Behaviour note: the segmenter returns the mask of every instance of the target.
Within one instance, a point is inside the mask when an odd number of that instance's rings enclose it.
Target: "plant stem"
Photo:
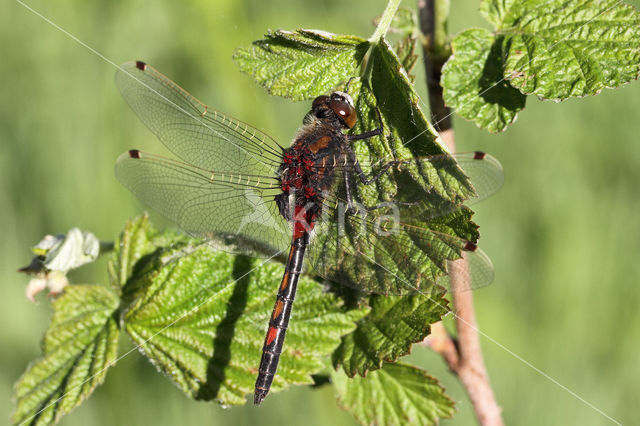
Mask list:
[[[501,410],[495,399],[484,363],[480,344],[471,291],[457,291],[468,287],[469,274],[463,272],[467,266],[465,258],[455,261],[460,263],[457,268],[450,268],[453,308],[458,336],[457,345],[442,324],[434,324],[432,338],[427,342],[431,348],[441,354],[452,372],[456,374],[465,388],[473,405],[476,416],[480,425],[503,426]],[[421,30],[425,37],[423,43],[423,54],[431,113],[434,124],[439,129],[441,137],[451,152],[455,152],[455,139],[450,117],[451,111],[444,103],[443,90],[440,84],[442,68],[450,54],[447,36],[447,24],[449,8],[449,0],[418,0]]]
[[[389,1],[382,15],[374,33],[369,40],[371,43],[375,43],[379,42],[381,38],[385,35],[388,30],[394,16],[400,4],[400,0],[389,0]]]
[[[448,40],[447,29],[449,6],[449,0],[418,0],[421,31],[424,37],[423,42],[423,62],[425,69],[432,123],[440,131],[451,130],[452,124],[450,117],[451,112],[449,108],[445,106],[443,98],[443,90],[440,84],[442,67],[449,57],[451,53]]]

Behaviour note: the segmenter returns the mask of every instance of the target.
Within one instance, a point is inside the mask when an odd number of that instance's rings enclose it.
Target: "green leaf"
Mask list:
[[[136,300],[127,308],[124,318],[125,330],[155,366],[192,398],[208,400],[214,399],[225,405],[244,405],[246,394],[253,391],[263,343],[276,292],[283,273],[282,265],[274,263],[262,264],[255,260],[212,251],[206,246],[191,247],[192,252],[188,255],[189,246],[178,245],[155,255],[157,262],[166,257],[173,260],[133,278],[140,283],[134,285],[142,290]],[[324,368],[326,358],[339,345],[341,336],[355,329],[354,322],[367,313],[359,311],[346,311],[336,297],[323,293],[316,282],[303,278],[300,282],[285,345],[273,386],[274,391],[293,384],[308,384],[313,382],[311,376]]]
[[[471,29],[458,34],[452,42],[453,54],[443,68],[442,77],[443,95],[446,104],[464,118],[472,121],[477,125],[492,132],[500,132],[516,120],[517,113],[525,107],[526,96],[510,85],[503,77],[504,66],[502,59],[501,43],[497,43],[493,35],[485,29]]]
[[[114,244],[114,249],[110,260],[107,267],[110,281],[114,288],[120,289],[126,285],[129,278],[133,273],[134,266],[140,268],[144,264],[139,262],[141,258],[154,252],[160,247],[169,245],[179,241],[186,241],[187,237],[183,234],[170,230],[160,233],[150,225],[148,214],[146,213],[138,217],[127,222],[122,232],[116,240]]]
[[[401,7],[395,13],[388,32],[400,35],[400,38],[394,43],[393,48],[411,81],[415,81],[415,76],[411,74],[418,58],[415,52],[418,36],[418,24],[415,10]]]
[[[471,209],[465,206],[448,214],[433,219],[429,221],[429,224],[432,229],[439,232],[457,236],[464,240],[476,243],[480,236],[479,231],[479,226],[471,220],[474,213]]]
[[[554,0],[550,1],[530,0],[484,0],[481,4],[481,11],[495,27],[494,33],[481,29],[470,29],[459,34],[453,41],[453,55],[444,67],[442,79],[445,102],[463,117],[492,132],[502,131],[516,119],[517,113],[525,106],[525,95],[534,94],[542,99],[563,100],[572,96],[596,95],[604,88],[613,88],[638,78],[640,71],[640,14],[631,6],[616,0],[593,1],[589,0]]]
[[[63,294],[53,302],[54,314],[51,324],[44,337],[42,344],[43,356],[31,364],[15,386],[17,403],[17,408],[11,420],[16,424],[41,425],[54,424],[64,415],[68,413],[90,395],[97,385],[103,382],[107,369],[115,362],[119,332],[116,316],[119,301],[112,291],[97,285],[75,285],[66,287]]]
[[[366,378],[357,377],[350,379],[340,372],[333,372],[332,377],[337,392],[339,404],[352,414],[362,425],[405,424],[413,424],[428,425],[437,424],[440,418],[451,418],[455,411],[454,402],[445,395],[444,390],[435,379],[419,368],[407,364],[397,363],[395,364],[385,364],[382,369],[369,373]]]
[[[381,126],[375,109],[378,108],[383,118],[384,136],[354,141],[353,147],[366,173],[376,172],[375,166],[382,166],[385,162],[397,159],[409,159],[441,155],[447,152],[434,129],[426,118],[419,105],[420,99],[403,69],[400,60],[384,40],[373,47],[369,61],[369,72],[366,80],[353,82],[350,88],[353,92],[359,114],[359,119],[352,133],[358,134]],[[401,172],[410,174],[413,181],[426,191],[452,202],[467,199],[473,192],[465,175],[455,167],[443,167],[438,171],[424,162],[424,170],[407,168]],[[367,205],[374,205],[395,198],[398,193],[398,174],[387,173],[373,185],[358,185],[358,191]],[[403,192],[409,188],[410,181],[403,181]]]
[[[157,234],[156,230],[150,227],[148,214],[144,214],[127,222],[122,232],[116,240],[114,244],[114,249],[110,260],[108,264],[108,271],[111,284],[118,289],[124,287],[136,263],[143,255],[148,254],[157,248],[152,244],[152,238]]]
[[[389,33],[399,33],[403,36],[412,35],[417,32],[418,24],[417,16],[415,11],[416,10],[404,7],[399,7],[394,16],[393,17],[389,30]]]
[[[426,118],[419,105],[420,99],[415,90],[409,77],[403,69],[400,59],[384,39],[371,50],[369,85],[378,102],[377,104],[385,120],[386,132],[392,132],[387,137],[390,147],[398,158],[408,158],[442,154],[446,151],[438,137],[437,133]],[[378,127],[376,115],[371,111],[362,125],[369,129]]]
[[[409,35],[399,40],[394,46],[394,49],[402,64],[411,82],[415,82],[415,76],[411,73],[417,61],[418,57],[415,53],[415,49],[417,44],[417,39],[411,35]]]
[[[285,97],[295,100],[309,99],[326,93],[357,74],[357,70],[369,47],[369,42],[355,36],[338,35],[316,30],[300,30],[293,32],[278,30],[266,34],[265,39],[256,41],[251,46],[237,49],[233,58],[242,71],[252,77],[271,94]]]
[[[604,88],[614,88],[638,78],[640,71],[640,15],[633,6],[617,0],[555,0],[551,1],[529,0],[522,1],[484,0],[481,9],[485,15],[496,27],[496,34],[501,35],[494,41],[500,45],[505,58],[503,76],[524,94],[534,94],[543,99],[562,100],[574,96],[596,95]]]
[[[430,324],[440,320],[442,316],[448,312],[448,301],[444,298],[442,293],[435,293],[429,297],[419,294],[415,294],[399,297],[374,295],[369,298],[371,312],[357,323],[356,330],[342,337],[342,342],[332,356],[333,366],[337,368],[342,365],[344,372],[351,377],[357,374],[364,376],[369,371],[381,368],[384,362],[394,362],[400,357],[408,354],[412,344],[423,340],[430,332]]]

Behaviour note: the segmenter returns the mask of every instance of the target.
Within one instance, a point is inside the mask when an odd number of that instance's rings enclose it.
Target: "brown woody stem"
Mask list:
[[[433,350],[441,354],[452,372],[457,375],[464,387],[472,403],[478,421],[481,425],[502,426],[501,409],[495,399],[484,363],[480,344],[471,291],[455,291],[459,289],[469,288],[469,274],[461,273],[467,265],[465,258],[455,261],[463,263],[456,268],[450,268],[453,310],[457,331],[457,342],[452,338],[441,323],[434,324],[427,343]],[[423,54],[432,120],[450,151],[455,153],[455,142],[449,108],[445,106],[442,87],[440,83],[442,67],[450,55],[446,26],[448,18],[449,4],[448,0],[418,0],[419,15],[421,30],[424,36],[423,45]]]

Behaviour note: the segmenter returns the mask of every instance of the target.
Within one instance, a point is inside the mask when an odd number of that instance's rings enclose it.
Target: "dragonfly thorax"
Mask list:
[[[337,165],[344,163],[344,146],[349,143],[342,131],[344,124],[331,118],[321,119],[314,117],[303,126],[296,136],[290,148],[285,151],[279,173],[282,192],[276,198],[280,212],[289,222],[293,219],[290,212],[292,206],[288,196],[293,195],[295,200],[295,207],[304,207],[309,214],[308,220],[312,221],[320,213],[324,196],[333,182],[335,169]]]

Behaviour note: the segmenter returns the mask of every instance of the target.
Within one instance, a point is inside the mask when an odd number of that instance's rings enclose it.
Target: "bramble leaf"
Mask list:
[[[395,42],[393,47],[412,83],[416,78],[411,73],[417,61],[418,57],[415,53],[417,42],[418,26],[416,12],[411,9],[400,7],[395,14],[388,32],[399,33],[401,38]]]
[[[388,138],[393,145],[399,158],[417,157],[442,154],[446,151],[438,137],[437,132],[429,122],[419,106],[420,99],[415,90],[411,81],[403,69],[398,57],[384,38],[380,43],[376,44],[371,51],[370,63],[370,87],[377,100],[377,105],[384,118],[387,130],[393,132]],[[376,115],[370,112],[366,126],[370,129],[378,126]]]
[[[132,273],[132,269],[136,263],[142,256],[151,252],[156,248],[151,241],[153,236],[157,235],[157,231],[149,225],[149,218],[146,213],[127,222],[122,232],[114,244],[114,250],[108,265],[109,278],[112,285],[116,288],[121,288],[126,284],[127,280]]]
[[[389,33],[398,33],[404,36],[408,35],[413,34],[417,31],[418,25],[418,19],[415,11],[416,10],[404,7],[399,7],[394,15],[389,28]]]
[[[430,324],[439,321],[443,315],[448,312],[448,303],[441,292],[428,296],[417,293],[399,297],[374,295],[369,298],[371,312],[365,317],[358,321],[356,330],[342,337],[342,342],[332,356],[333,366],[337,368],[342,365],[344,372],[351,377],[357,374],[363,376],[373,370],[377,370],[383,366],[383,362],[395,362],[400,357],[408,354],[412,344],[423,340],[430,332]]]
[[[400,60],[411,82],[415,82],[415,75],[412,74],[413,68],[414,68],[418,58],[418,54],[415,54],[415,50],[417,43],[417,39],[410,35],[401,39],[394,44],[394,49]]]
[[[74,285],[66,287],[63,294],[53,302],[54,313],[51,324],[44,337],[42,344],[43,356],[31,364],[25,373],[15,385],[17,407],[12,419],[15,424],[28,425],[41,425],[54,424],[64,415],[68,413],[90,395],[97,386],[103,382],[107,370],[115,362],[119,330],[115,314],[118,307],[118,300],[111,290],[97,285]]]
[[[262,86],[271,94],[298,100],[310,99],[326,93],[355,75],[370,45],[368,41],[355,36],[339,35],[317,30],[299,30],[295,32],[278,30],[267,33],[264,39],[255,41],[251,46],[237,49],[233,58],[241,71],[252,76],[257,83]]]
[[[359,120],[351,133],[358,134],[380,127],[376,109],[380,111],[383,121],[384,136],[355,141],[351,144],[358,155],[360,162],[367,173],[377,172],[369,165],[379,167],[391,160],[438,156],[447,152],[436,132],[426,118],[419,105],[419,97],[397,57],[385,40],[372,48],[368,78],[363,84],[353,84]],[[405,169],[402,174],[409,174],[414,181],[426,191],[432,192],[443,199],[454,203],[469,198],[473,192],[465,175],[458,168],[441,166],[437,171],[426,162],[423,170]],[[387,173],[372,185],[358,185],[358,191],[367,205],[374,205],[382,201],[388,201],[398,194],[398,183],[392,173]],[[408,186],[402,188],[407,190]]]
[[[501,43],[497,43],[491,33],[483,29],[471,29],[458,34],[452,42],[453,54],[443,68],[442,77],[443,94],[445,103],[463,117],[492,132],[499,132],[515,121],[518,112],[524,108],[526,97],[502,78],[504,66],[502,60]]]
[[[492,132],[502,131],[515,120],[518,112],[525,107],[525,95],[534,94],[541,99],[560,101],[573,96],[596,95],[604,88],[614,88],[638,78],[640,71],[640,15],[632,6],[616,0],[593,1],[589,0],[555,0],[542,2],[538,0],[483,0],[480,10],[495,27],[493,32],[481,29],[470,29],[459,34],[453,41],[453,55],[444,67],[442,79],[445,102],[463,117]]]
[[[169,262],[131,279],[138,281],[139,296],[126,310],[124,318],[125,330],[155,366],[166,375],[182,390],[194,399],[215,400],[226,405],[244,405],[246,394],[253,391],[265,333],[275,294],[283,272],[282,264],[270,263],[263,264],[248,258],[210,250],[207,246],[178,245],[154,255],[156,263],[162,258],[172,258]],[[316,283],[307,279],[301,279],[286,342],[272,389],[278,390],[293,384],[312,384],[311,376],[324,368],[323,359],[331,353],[339,343],[341,336],[353,330],[355,326],[354,321],[365,315],[366,311],[345,311],[337,297],[323,293]]]
[[[413,366],[401,363],[385,364],[383,368],[369,373],[366,378],[356,376],[351,380],[340,371],[332,373],[332,380],[337,391],[339,404],[353,415],[363,425],[379,424],[413,424],[430,425],[439,423],[439,419],[452,417],[455,411],[454,402],[447,397],[436,379],[430,376],[423,370]]]
[[[505,59],[503,75],[511,84],[525,94],[534,94],[542,99],[561,100],[575,96],[595,95],[605,88],[614,88],[638,78],[640,71],[640,15],[634,7],[619,0],[559,0],[549,1],[529,0],[523,1],[483,0],[481,8],[482,12],[496,27],[496,43],[500,44]]]
[[[174,230],[167,230],[161,233],[156,230],[150,223],[148,214],[145,213],[127,222],[123,230],[114,243],[114,249],[110,260],[107,267],[111,284],[116,288],[120,290],[126,286],[128,280],[134,272],[133,267],[140,268],[145,264],[139,260],[154,252],[160,247],[167,246],[180,241],[186,241],[188,237]]]

